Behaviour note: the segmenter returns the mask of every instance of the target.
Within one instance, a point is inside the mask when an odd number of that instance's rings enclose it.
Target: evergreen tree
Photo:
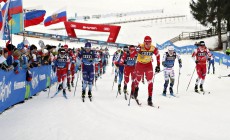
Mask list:
[[[197,0],[197,2],[196,2],[193,0],[190,3],[191,12],[195,19],[199,21],[202,25],[206,26],[211,25],[215,27],[218,35],[218,48],[216,49],[221,49],[223,48],[222,44],[221,33],[221,24],[223,20],[224,22],[225,17],[224,12],[225,14],[225,8],[222,8],[226,6],[225,3],[230,0]]]

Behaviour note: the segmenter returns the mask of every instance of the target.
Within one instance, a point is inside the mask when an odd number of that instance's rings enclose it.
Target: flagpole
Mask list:
[[[23,43],[24,45],[25,37],[25,27],[24,29],[25,25],[26,19],[25,21],[26,17],[26,16],[25,12],[26,14],[26,9],[23,9]]]
[[[12,17],[11,14],[8,8],[8,16],[9,14],[8,19],[8,25],[10,20],[11,20],[10,27],[10,39],[11,45],[12,43],[13,45],[12,39],[13,35],[12,37],[12,19],[11,21]],[[9,6],[10,8],[11,1],[12,0],[9,0]],[[12,45],[11,46],[11,51],[12,49]]]

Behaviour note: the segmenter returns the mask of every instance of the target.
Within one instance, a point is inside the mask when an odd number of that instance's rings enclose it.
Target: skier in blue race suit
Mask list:
[[[95,51],[91,50],[91,43],[87,42],[86,44],[85,42],[85,46],[83,50],[81,50],[78,56],[81,59],[82,63],[82,69],[83,79],[82,94],[82,98],[85,98],[86,87],[89,86],[88,95],[88,96],[91,100],[92,96],[92,88],[94,77],[94,63],[96,56]]]

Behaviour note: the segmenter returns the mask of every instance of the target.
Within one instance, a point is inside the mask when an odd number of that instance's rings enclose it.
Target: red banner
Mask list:
[[[108,38],[107,41],[108,42],[110,42],[115,43],[121,27],[119,26],[112,25],[98,24],[78,23],[80,22],[64,22],[67,33],[69,37],[77,37],[76,33],[75,33],[74,29],[85,30],[91,31],[104,32],[108,32],[110,33]]]

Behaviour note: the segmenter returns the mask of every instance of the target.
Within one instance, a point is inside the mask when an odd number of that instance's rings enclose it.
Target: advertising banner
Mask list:
[[[24,101],[25,97],[26,89],[26,81],[25,83],[26,76],[26,72],[25,70],[21,70],[17,75],[12,71],[6,72],[2,70],[0,72],[0,112],[3,112],[4,110],[17,103]]]
[[[75,32],[75,29],[84,30],[100,32],[108,32],[110,33],[108,38],[107,41],[108,42],[110,42],[115,43],[121,27],[119,26],[112,25],[100,24],[91,24],[87,23],[73,22],[64,22],[66,30],[67,33],[69,37],[74,37],[76,38],[77,36]]]

